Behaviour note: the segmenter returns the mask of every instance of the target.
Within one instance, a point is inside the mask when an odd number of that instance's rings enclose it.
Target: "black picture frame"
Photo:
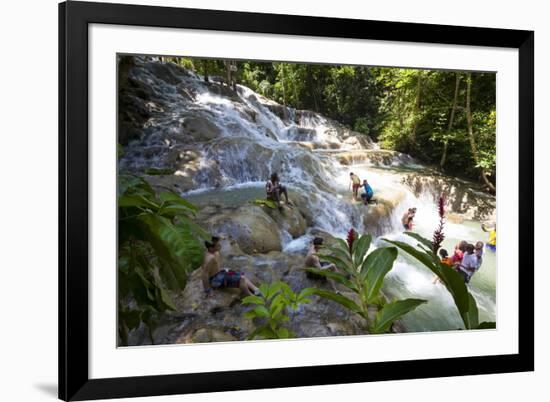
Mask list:
[[[59,398],[66,400],[81,400],[237,390],[436,377],[528,371],[534,370],[534,102],[534,32],[517,30],[297,16],[131,5],[79,2],[72,1],[59,4]],[[237,371],[204,373],[96,379],[89,379],[88,322],[88,246],[88,25],[93,23],[123,25],[314,36],[513,48],[519,50],[519,186],[517,193],[519,204],[519,292],[519,342],[517,354],[336,365]]]

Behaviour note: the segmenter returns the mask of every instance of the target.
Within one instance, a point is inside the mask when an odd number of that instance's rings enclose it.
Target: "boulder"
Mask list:
[[[268,207],[262,207],[267,214],[277,223],[278,227],[289,232],[293,239],[305,234],[307,228],[307,224],[305,219],[302,215],[297,207],[284,205],[282,210],[272,209]]]
[[[281,251],[281,240],[278,226],[274,219],[269,216],[262,207],[253,205],[246,205],[236,208],[225,208],[209,218],[203,224],[213,233],[219,234],[236,242],[242,251],[248,254],[259,253],[265,253],[276,250]]]
[[[196,141],[200,142],[209,141],[218,137],[221,135],[221,131],[219,127],[208,118],[197,113],[191,116],[185,117],[182,121],[181,126],[185,134],[190,135]]]

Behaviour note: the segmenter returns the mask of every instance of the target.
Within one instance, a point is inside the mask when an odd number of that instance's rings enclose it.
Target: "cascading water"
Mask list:
[[[402,234],[401,216],[411,205],[418,208],[414,230],[429,239],[438,222],[435,200],[439,195],[435,189],[427,187],[416,191],[406,181],[411,175],[432,176],[433,172],[414,161],[410,156],[382,150],[366,136],[358,135],[333,121],[313,112],[297,111],[269,100],[243,86],[239,86],[237,93],[218,93],[212,88],[224,88],[204,84],[198,76],[188,73],[165,80],[159,79],[148,63],[143,63],[143,68],[133,69],[134,78],[154,88],[166,110],[160,116],[149,120],[141,137],[129,143],[120,162],[121,170],[138,170],[148,167],[172,166],[190,146],[181,140],[182,131],[186,133],[196,126],[201,135],[212,134],[193,142],[193,151],[200,154],[190,174],[187,165],[176,165],[176,175],[188,176],[192,183],[181,195],[202,206],[214,201],[228,205],[241,205],[254,198],[264,198],[264,184],[272,172],[278,172],[283,183],[289,187],[290,197],[306,199],[314,221],[305,236],[294,239],[287,232],[281,234],[284,252],[303,254],[312,238],[311,230],[317,228],[342,238],[351,226],[362,233],[375,225],[377,234],[412,243],[410,238]],[[431,272],[405,256],[400,256],[385,283],[384,291],[394,298],[414,297],[428,299],[427,303],[405,317],[404,321],[409,331],[444,330],[461,328],[461,321],[450,295],[442,285],[434,284]],[[482,268],[473,278],[469,286],[479,305],[480,320],[495,320],[496,280],[495,255],[486,251]],[[352,201],[348,188],[350,171],[369,181],[378,200],[388,206],[386,215],[377,217],[376,223],[368,220],[371,207]],[[460,223],[447,222],[445,228],[446,239],[443,245],[452,254],[455,244],[464,239],[473,242],[486,239],[477,219]],[[380,235],[372,247],[383,246]],[[488,202],[494,206],[494,198]]]

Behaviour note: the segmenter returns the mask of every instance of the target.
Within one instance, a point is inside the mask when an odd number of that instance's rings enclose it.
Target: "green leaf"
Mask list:
[[[367,303],[371,303],[378,295],[386,275],[392,268],[395,260],[397,258],[398,252],[395,247],[383,247],[375,250],[368,255],[363,264],[361,270],[361,275],[365,278],[366,290],[365,294]]]
[[[479,326],[478,315],[478,311],[477,304],[473,296],[468,292],[468,297],[469,307],[467,311],[461,314],[463,321],[465,325],[466,329],[475,329]]]
[[[422,244],[426,246],[427,248],[431,250],[432,248],[432,242],[429,240],[414,232],[411,232],[407,231],[403,233],[417,240]]]
[[[283,339],[289,338],[290,337],[290,333],[289,330],[283,327],[277,330],[277,334],[278,338]]]
[[[123,195],[118,198],[118,207],[125,207],[148,208],[153,211],[157,211],[160,207],[156,202],[152,201],[141,195]]]
[[[192,211],[196,212],[198,211],[198,207],[176,194],[172,192],[164,192],[159,195],[159,197],[163,202],[172,204],[173,205],[175,204],[186,208]]]
[[[346,276],[339,273],[333,272],[325,269],[321,270],[316,268],[311,267],[309,268],[305,268],[305,271],[328,278],[332,279],[340,283],[353,291],[357,292],[357,287],[350,281],[346,277]]]
[[[174,287],[175,283],[171,283],[172,288],[175,290],[184,288],[187,276],[191,272],[192,268],[189,260],[191,255],[190,251],[194,250],[202,252],[202,248],[196,239],[185,237],[183,232],[179,231],[167,218],[155,215],[148,214],[140,217],[139,219],[147,232],[149,241],[156,253],[172,270],[178,286]]]
[[[271,209],[276,209],[278,208],[276,202],[272,200],[262,199],[256,199],[249,202],[254,205],[265,206]]]
[[[266,318],[270,316],[270,314],[266,307],[264,306],[258,306],[252,310],[258,315],[256,316]]]
[[[429,255],[422,251],[418,250],[412,246],[406,243],[398,241],[394,241],[386,239],[381,239],[396,246],[410,255],[415,258],[424,265],[437,275],[437,271],[435,267],[433,258]]]
[[[354,273],[354,269],[353,269],[351,264],[343,261],[342,259],[333,255],[319,254],[317,254],[320,260],[324,260],[333,263],[339,270],[350,273]]]
[[[464,321],[465,314],[467,313],[470,308],[470,302],[469,293],[462,277],[462,276],[451,267],[445,264],[437,263],[437,269],[435,272],[445,285],[447,289],[451,294],[460,314]],[[468,327],[465,322],[466,327]]]
[[[360,235],[359,239],[354,242],[354,260],[356,266],[362,263],[365,256],[371,244],[372,236],[368,234],[365,234],[361,236]]]
[[[481,322],[477,327],[477,329],[496,329],[496,322]]]
[[[342,295],[334,293],[335,292],[328,291],[321,289],[316,289],[315,294],[319,296],[333,301],[338,303],[352,311],[363,316],[363,312],[359,306],[352,300]]]
[[[252,295],[250,296],[248,296],[242,299],[242,303],[245,304],[252,304],[263,305],[264,303],[264,299],[258,296]]]
[[[405,299],[403,300],[399,300],[385,305],[382,309],[377,312],[375,323],[371,331],[374,333],[383,333],[389,330],[393,322],[409,312],[413,310],[423,303],[426,303],[426,300],[414,299]]]

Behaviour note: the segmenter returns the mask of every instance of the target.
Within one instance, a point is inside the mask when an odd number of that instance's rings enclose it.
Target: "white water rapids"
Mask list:
[[[305,236],[294,239],[287,233],[283,234],[283,251],[303,254],[312,237],[309,230],[317,228],[343,238],[351,226],[361,233],[365,231],[365,217],[370,207],[352,201],[349,189],[349,173],[354,172],[362,179],[368,179],[376,198],[389,201],[394,206],[390,214],[379,221],[377,231],[385,237],[415,243],[402,233],[401,216],[411,206],[417,207],[414,230],[429,239],[439,220],[434,200],[440,195],[427,188],[415,191],[403,181],[409,175],[431,175],[432,171],[414,161],[410,156],[380,150],[377,144],[316,113],[299,111],[279,105],[243,86],[232,97],[214,91],[193,74],[179,77],[182,83],[175,85],[159,79],[145,67],[134,72],[136,78],[153,86],[171,106],[160,118],[150,119],[144,136],[128,145],[120,166],[124,169],[133,170],[154,166],[163,167],[170,152],[184,146],[177,139],[181,122],[192,117],[208,121],[217,135],[192,145],[201,155],[192,177],[194,186],[181,194],[198,205],[206,205],[213,200],[228,205],[241,205],[254,198],[263,198],[265,182],[273,171],[277,171],[283,184],[288,186],[290,199],[297,196],[306,198],[313,217],[313,223]],[[461,328],[462,324],[451,297],[442,284],[433,284],[431,271],[401,254],[386,279],[383,291],[395,298],[413,297],[427,299],[427,303],[406,316],[403,320],[409,331],[449,330]],[[468,286],[479,305],[480,321],[496,321],[496,260],[494,252],[486,250],[482,267]],[[446,222],[444,247],[452,254],[455,245],[461,240],[472,242],[487,240],[487,234],[481,231],[479,221],[466,220],[461,223]],[[183,88],[193,94],[192,100],[185,99],[177,88]],[[372,247],[385,245],[379,236]],[[184,165],[175,174],[187,175]]]

